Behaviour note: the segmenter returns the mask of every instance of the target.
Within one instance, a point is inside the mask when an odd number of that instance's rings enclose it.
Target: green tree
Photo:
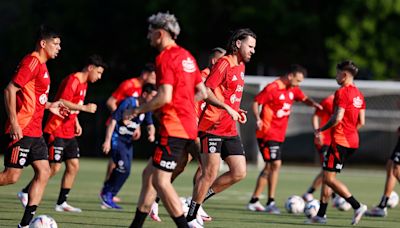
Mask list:
[[[347,0],[342,2],[342,5],[336,19],[339,32],[326,39],[326,45],[329,51],[329,59],[331,63],[331,73],[335,72],[335,63],[345,59],[351,59],[357,63],[362,71],[361,77],[377,79],[399,79],[400,57],[400,31],[397,26],[400,18],[400,0]]]

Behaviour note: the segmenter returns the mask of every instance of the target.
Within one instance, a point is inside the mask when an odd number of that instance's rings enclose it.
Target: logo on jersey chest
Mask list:
[[[49,78],[49,76],[48,72],[45,72],[43,78]]]
[[[363,104],[363,103],[362,99],[358,96],[354,98],[353,99],[353,106],[356,108],[361,108]]]
[[[188,73],[191,73],[196,71],[196,67],[194,61],[190,58],[188,57],[187,59],[182,61],[183,70]]]

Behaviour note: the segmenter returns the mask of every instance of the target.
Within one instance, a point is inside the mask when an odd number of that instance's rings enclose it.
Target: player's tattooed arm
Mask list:
[[[320,132],[324,131],[330,128],[335,126],[343,119],[345,111],[345,109],[340,107],[336,107],[334,112],[333,114],[327,123],[323,126],[315,131],[316,138],[317,137],[319,137]]]

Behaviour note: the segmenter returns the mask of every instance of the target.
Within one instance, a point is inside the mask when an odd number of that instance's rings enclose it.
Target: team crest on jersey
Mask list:
[[[358,96],[354,98],[353,99],[353,106],[356,108],[361,108],[363,103],[362,99]]]
[[[143,113],[139,115],[139,120],[142,121],[144,120],[145,116],[145,114]]]
[[[47,94],[42,94],[39,98],[39,103],[42,105],[46,104],[46,103],[48,99]]]
[[[282,94],[279,96],[279,100],[285,100],[285,96],[286,95]]]
[[[293,100],[294,96],[293,92],[289,92],[289,96],[290,100]]]
[[[49,78],[48,72],[45,72],[43,78]]]
[[[232,80],[233,81],[237,81],[238,80],[236,75],[233,75]]]
[[[190,58],[188,57],[187,59],[182,61],[183,70],[188,73],[192,73],[196,71],[196,67],[194,61]]]
[[[241,72],[240,75],[242,80],[244,80],[244,72]]]

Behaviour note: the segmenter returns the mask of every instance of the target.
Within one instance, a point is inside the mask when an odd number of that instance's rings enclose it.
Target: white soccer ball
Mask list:
[[[393,208],[397,206],[399,202],[399,195],[394,191],[392,191],[389,197],[387,204],[388,208]]]
[[[352,208],[350,204],[343,198],[339,196],[336,196],[333,200],[333,206],[339,210],[342,211],[347,211],[351,209]]]
[[[315,200],[312,200],[307,203],[306,204],[304,210],[304,214],[309,218],[316,216],[320,207],[320,202],[318,200],[314,199]]]
[[[39,215],[33,219],[29,225],[29,228],[58,228],[56,221],[51,217],[47,215]]]
[[[290,196],[285,203],[285,209],[286,209],[288,213],[298,214],[303,212],[305,207],[305,203],[303,199],[299,196],[295,195],[291,196]]]

